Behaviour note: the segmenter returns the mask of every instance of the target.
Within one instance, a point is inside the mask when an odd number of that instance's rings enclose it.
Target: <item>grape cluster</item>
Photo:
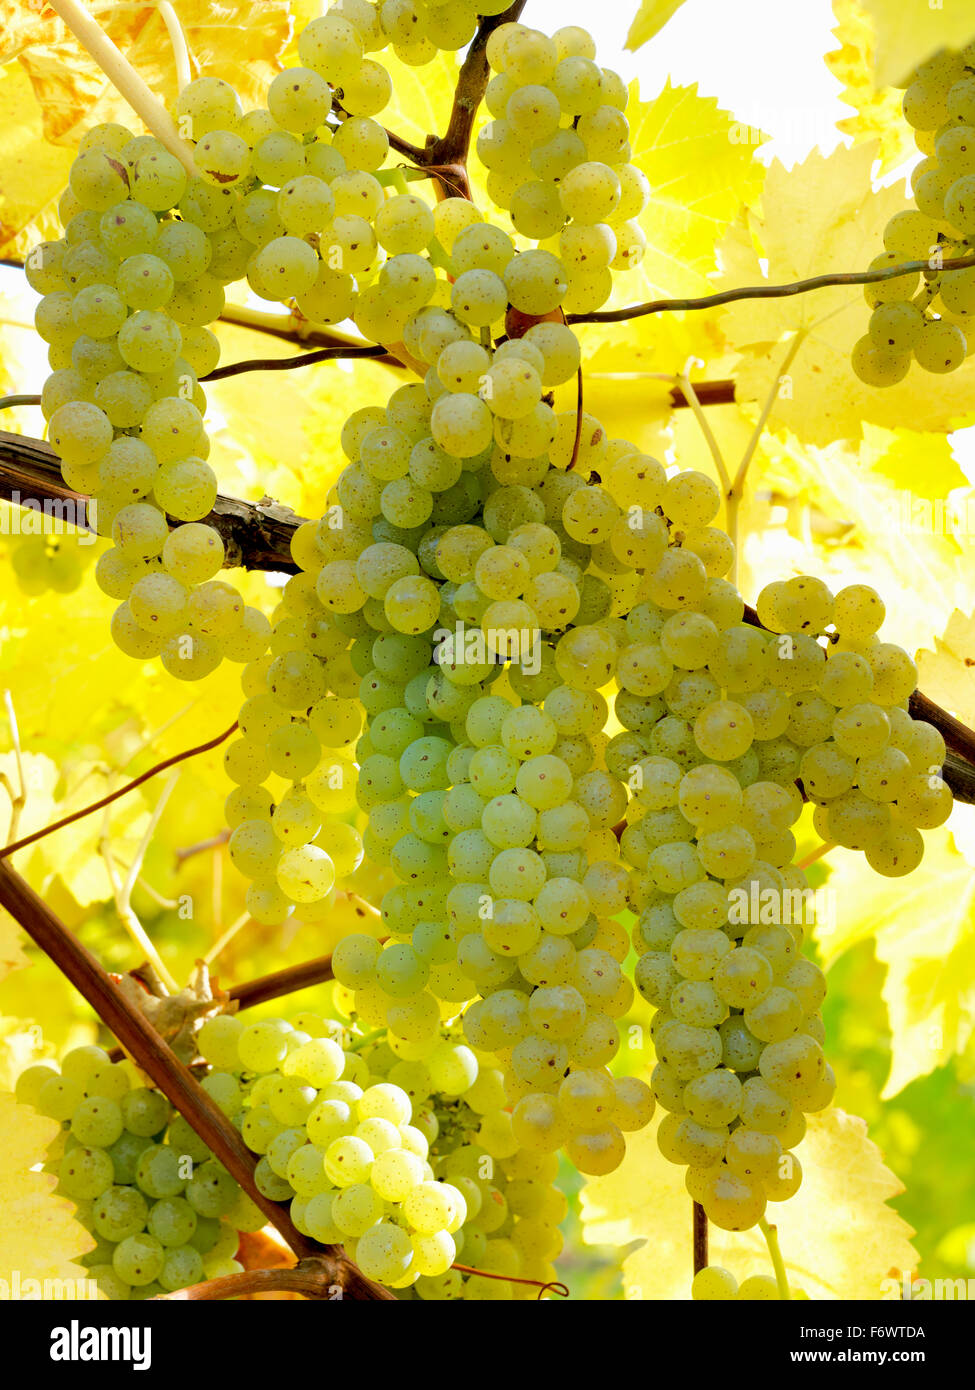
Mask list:
[[[561,1246],[556,1224],[565,1214],[564,1199],[550,1188],[555,1166],[520,1151],[512,1131],[501,1074],[455,1036],[439,1031],[420,1048],[371,1043],[337,1023],[306,1012],[290,1024],[274,1018],[247,1025],[225,1014],[202,1025],[198,1047],[212,1067],[205,1088],[237,1125],[245,1142],[259,1157],[255,1177],[260,1192],[275,1201],[288,1202],[297,1229],[324,1243],[341,1243],[367,1277],[427,1299],[512,1297],[512,1285],[452,1269],[462,1252],[465,1263],[490,1272],[548,1280],[555,1276],[548,1262]],[[507,1177],[495,1173],[496,1161],[507,1164]],[[512,1190],[513,1210],[505,1194],[510,1183],[521,1183]]]
[[[884,235],[885,251],[871,262],[870,269],[881,269],[911,260],[928,260],[929,268],[922,277],[917,272],[865,286],[866,301],[873,311],[867,332],[854,346],[851,363],[857,375],[870,386],[887,386],[904,379],[913,360],[925,371],[942,374],[958,369],[975,348],[975,269],[940,270],[943,260],[968,255],[975,249],[975,43],[959,52],[944,50],[922,63],[904,92],[903,111],[924,157],[912,170],[911,179],[916,208],[896,214],[888,223]]]
[[[362,1050],[371,1072],[404,1089],[414,1103],[414,1123],[429,1138],[428,1160],[438,1181],[446,1181],[462,1193],[467,1212],[462,1226],[453,1234],[459,1263],[497,1277],[489,1278],[453,1267],[438,1276],[420,1276],[412,1286],[414,1295],[426,1301],[536,1298],[537,1288],[498,1277],[503,1275],[546,1283],[556,1278],[552,1262],[562,1249],[560,1226],[569,1206],[555,1183],[558,1165],[555,1155],[519,1148],[512,1129],[503,1074],[493,1056],[465,1046],[453,1027],[418,1045],[371,1043]],[[340,989],[337,997],[354,1007],[354,1000]]]
[[[225,655],[246,662],[266,645],[267,621],[258,610],[245,606],[235,587],[216,579],[225,559],[222,537],[206,520],[217,495],[216,475],[206,460],[211,447],[203,424],[205,397],[197,379],[215,367],[220,347],[206,327],[224,307],[224,285],[240,273],[215,259],[210,219],[191,220],[185,199],[195,197],[182,164],[157,140],[113,124],[94,127],[83,139],[58,209],[65,229],[64,239],[35,246],[26,263],[27,280],[42,296],[35,313],[36,330],[49,345],[50,373],[40,399],[67,486],[93,499],[88,515],[96,530],[115,544],[97,560],[96,579],[103,591],[120,602],[112,618],[112,635],[122,651],[140,660],[159,656],[169,673],[194,681],[212,671]],[[197,179],[201,198],[218,198],[218,189]]]
[[[144,1299],[242,1270],[237,1255],[240,1232],[260,1229],[266,1218],[159,1092],[141,1085],[130,1063],[113,1063],[101,1048],[86,1045],[65,1054],[59,1070],[45,1063],[30,1067],[17,1079],[16,1098],[64,1126],[50,1148],[45,1169],[58,1175],[57,1192],[74,1201],[78,1220],[96,1237],[97,1245],[80,1260],[105,1296],[111,1300]]]
[[[633,269],[643,258],[647,241],[638,220],[650,198],[649,185],[641,170],[630,162],[629,128],[625,115],[628,93],[617,73],[596,64],[596,44],[586,31],[570,25],[551,35],[511,22],[494,30],[487,43],[487,56],[494,73],[484,99],[493,119],[479,134],[476,151],[488,171],[487,192],[497,206],[508,211],[516,233],[540,244],[528,257],[537,288],[526,286],[514,306],[539,315],[561,306],[566,312],[587,313],[598,309],[612,294],[613,272]],[[472,289],[486,281],[485,270],[467,271]],[[528,275],[528,265],[523,263],[519,274]]]
[[[791,649],[795,660],[812,662],[805,675],[807,689],[793,697],[789,724],[784,732],[797,760],[795,771],[807,800],[816,804],[813,825],[824,841],[863,851],[872,869],[886,877],[908,875],[921,862],[924,846],[921,831],[943,825],[952,810],[952,793],[941,775],[946,753],[941,731],[908,713],[908,698],[916,687],[917,669],[907,652],[877,636],[885,613],[882,599],[869,585],[850,585],[833,596],[822,581],[807,576],[767,586],[758,597],[758,618],[776,635],[770,643],[776,670],[789,671],[782,658]],[[826,648],[814,641],[816,635],[827,637]],[[772,683],[781,685],[773,670]]]
[[[806,925],[813,917],[805,874],[795,863],[794,826],[805,799],[815,803],[814,826],[825,841],[864,851],[873,870],[889,877],[914,870],[924,853],[920,829],[941,825],[951,811],[952,797],[940,774],[946,751],[939,731],[906,712],[917,670],[905,651],[876,637],[885,613],[881,599],[868,585],[849,585],[834,596],[821,580],[802,576],[764,588],[757,603],[762,629],[739,622],[744,610],[733,592],[720,591],[722,605],[694,603],[670,617],[644,603],[629,614],[675,666],[662,695],[639,699],[621,690],[615,710],[626,731],[607,747],[607,766],[621,774],[630,761],[633,796],[620,848],[636,870],[629,903],[640,914],[633,930],[637,989],[658,1010],[651,1025],[658,1062],[652,1081],[655,1097],[668,1112],[659,1129],[660,1150],[672,1161],[688,1165],[687,1186],[714,1224],[737,1231],[759,1220],[768,1201],[784,1200],[798,1188],[802,1172],[791,1150],[806,1132],[803,1113],[825,1107],[835,1087],[822,1051],[825,984],[820,968],[801,954]]]
[[[490,37],[490,56],[499,66],[491,100],[504,88],[506,117],[480,142],[486,163],[524,172],[530,156],[538,175],[510,199],[515,230],[535,240],[556,237],[555,249],[524,250],[462,197],[431,205],[406,190],[402,174],[383,169],[389,150],[388,134],[376,118],[392,95],[387,69],[365,53],[391,46],[403,60],[418,63],[470,41],[478,15],[501,13],[495,5],[426,5],[407,0],[342,0],[299,34],[299,66],[279,73],[268,87],[267,106],[243,113],[234,89],[220,79],[202,76],[180,91],[173,115],[194,156],[194,175],[158,140],[110,123],[85,134],[59,206],[65,236],[34,248],[25,264],[28,281],[42,296],[34,318],[52,367],[41,401],[67,485],[93,499],[92,524],[115,543],[97,565],[97,583],[119,603],[111,624],[115,642],[137,660],[159,656],[170,673],[191,681],[209,674],[224,657],[247,664],[261,654],[268,640],[267,621],[218,575],[226,558],[220,531],[208,521],[217,493],[199,380],[216,366],[220,348],[209,327],[223,310],[225,286],[243,278],[261,298],[292,304],[306,319],[325,325],[351,318],[370,341],[403,344],[414,360],[435,364],[446,345],[503,323],[509,307],[528,315],[597,307],[611,292],[612,271],[637,264],[644,242],[636,220],[649,195],[644,177],[628,163],[624,89],[616,75],[595,66],[589,36],[569,27],[551,39],[519,25],[501,25]],[[546,445],[541,357],[517,364],[459,350],[450,362],[467,384],[463,399],[444,407],[435,440],[482,433],[491,423],[482,398],[493,392],[492,411],[509,422],[514,443]],[[400,498],[400,474],[388,502],[407,528],[420,501]],[[510,177],[492,173],[502,207]]]

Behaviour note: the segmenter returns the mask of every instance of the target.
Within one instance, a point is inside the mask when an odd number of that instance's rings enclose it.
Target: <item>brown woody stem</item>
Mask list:
[[[709,1261],[708,1246],[708,1222],[703,1207],[695,1201],[693,1207],[692,1227],[693,1233],[693,1271],[695,1275],[708,1265]]]
[[[325,955],[232,987],[228,991],[231,998],[236,1000],[241,1009],[251,1007],[271,999],[284,996],[332,979],[331,955]]]

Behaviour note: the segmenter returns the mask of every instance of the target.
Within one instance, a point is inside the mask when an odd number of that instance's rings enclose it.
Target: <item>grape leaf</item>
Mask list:
[[[669,84],[650,102],[641,101],[637,83],[631,84],[628,111],[633,162],[646,174],[651,186],[651,200],[643,219],[650,246],[640,268],[619,279],[626,292],[642,299],[707,292],[706,274],[715,266],[715,244],[742,204],[757,198],[762,186],[763,168],[754,160],[751,145],[735,141],[736,122],[713,98],[701,96],[696,86],[676,87]]]
[[[834,901],[843,905],[834,922],[817,925],[817,939],[827,963],[857,941],[873,934],[877,958],[888,967],[883,990],[891,1031],[891,1068],[882,1094],[887,1098],[967,1049],[975,1033],[975,880],[972,867],[950,830],[946,827],[925,833],[925,854],[921,866],[906,879],[887,879],[863,873],[862,856],[846,850],[831,850],[829,887]]]
[[[975,725],[975,614],[967,615],[955,608],[950,618],[942,638],[934,637],[934,651],[923,650],[918,653],[919,684],[932,699],[944,706],[970,727]]]
[[[886,1291],[882,1282],[894,1272],[915,1269],[918,1256],[909,1241],[913,1231],[886,1203],[904,1189],[867,1135],[866,1122],[839,1109],[809,1116],[807,1136],[796,1150],[805,1175],[799,1192],[787,1202],[769,1206],[769,1220],[777,1226],[781,1251],[793,1287],[804,1289],[814,1299],[880,1299]],[[691,1202],[684,1186],[683,1169],[662,1159],[655,1141],[659,1115],[643,1132],[627,1136],[627,1158],[613,1174],[587,1181],[582,1194],[584,1237],[588,1244],[625,1245],[637,1239],[644,1243],[623,1262],[626,1297],[645,1300],[688,1299],[691,1280]],[[729,1233],[710,1227],[710,1262],[727,1267],[740,1279],[755,1273],[772,1273],[767,1248],[758,1227],[742,1233]]]
[[[57,214],[57,202],[67,182],[72,156],[71,152],[51,145],[43,138],[41,112],[32,93],[28,76],[18,63],[12,63],[0,70],[0,127],[5,132],[0,157],[0,252],[7,257],[22,258],[36,241],[60,237],[61,229]]]
[[[918,432],[904,428],[889,430],[865,423],[860,454],[861,462],[899,488],[918,498],[942,502],[952,490],[965,487],[967,480],[954,455],[950,439],[943,434]],[[918,520],[923,514],[923,508],[918,508]]]
[[[655,299],[710,294],[714,287],[709,278],[717,263],[716,247],[743,204],[753,202],[761,191],[764,173],[747,141],[737,141],[735,119],[712,98],[701,96],[696,87],[674,87],[669,82],[652,101],[641,100],[637,83],[631,86],[628,108],[634,162],[646,174],[651,186],[651,200],[640,220],[649,243],[642,263],[632,271],[617,275],[608,307],[615,308]],[[624,347],[618,325],[589,325],[582,330],[585,351],[611,345],[621,354],[632,345],[652,354],[659,371],[680,372],[692,355],[709,361],[724,350],[713,315],[664,313],[628,321]]]
[[[75,145],[83,129],[100,121],[117,120],[129,125],[133,120],[132,110],[58,17],[37,7],[0,0],[0,63],[18,58],[28,75],[43,113],[45,137],[55,143]],[[238,93],[244,108],[264,103],[268,83],[281,67],[281,57],[292,34],[288,0],[270,0],[256,8],[238,0],[225,0],[217,6],[206,0],[182,0],[178,12],[195,72],[228,80]],[[109,0],[91,0],[87,8],[158,98],[171,107],[178,90],[173,49],[165,25],[154,5],[121,6]]]
[[[655,36],[663,28],[682,5],[685,0],[643,0],[629,30],[625,46],[629,51],[636,51]]]
[[[722,329],[743,357],[736,378],[739,399],[764,401],[779,382],[769,424],[775,430],[787,425],[801,440],[824,445],[840,438],[858,439],[864,420],[896,429],[907,420],[918,431],[946,431],[975,419],[975,359],[969,359],[958,371],[939,378],[933,390],[931,376],[913,365],[903,382],[888,388],[870,388],[857,379],[850,369],[850,352],[856,340],[866,331],[869,313],[861,287],[839,285],[782,298],[731,303],[722,317]],[[779,284],[822,274],[863,269],[882,249],[882,233],[890,217],[909,206],[896,186],[873,192],[870,179],[876,146],[866,144],[838,149],[826,158],[814,151],[802,164],[788,171],[776,161],[769,170],[763,196],[764,217],[751,216],[750,235],[764,250],[765,265],[742,232],[732,232],[726,243],[734,268],[720,277],[720,288],[751,284]],[[779,381],[788,344],[798,332],[805,336],[783,383]]]
[[[37,1114],[32,1108],[17,1104],[12,1094],[0,1094],[0,1201],[5,1217],[0,1227],[0,1276],[9,1286],[16,1277],[25,1297],[30,1297],[24,1280],[67,1280],[78,1285],[74,1297],[84,1296],[80,1290],[87,1288],[87,1271],[77,1263],[78,1258],[94,1247],[95,1241],[74,1217],[75,1206],[65,1198],[54,1195],[56,1176],[33,1170],[44,1158],[47,1147],[60,1131],[58,1123]],[[52,1290],[45,1293],[44,1297],[63,1297]]]
[[[825,55],[825,62],[834,77],[843,84],[841,100],[855,109],[856,114],[837,122],[838,129],[851,136],[855,144],[875,138],[880,144],[880,167],[884,170],[895,168],[917,152],[912,134],[902,118],[900,93],[886,86],[876,86],[873,71],[874,30],[871,19],[860,0],[833,0],[833,9],[838,22],[832,32],[841,46]]]
[[[893,84],[904,85],[916,67],[943,47],[962,48],[975,36],[975,17],[966,5],[905,4],[903,0],[863,0],[864,5],[873,17],[876,31],[875,74],[878,85]]]

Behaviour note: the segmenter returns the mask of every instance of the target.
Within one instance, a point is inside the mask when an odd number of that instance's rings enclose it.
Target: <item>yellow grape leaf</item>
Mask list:
[[[912,650],[930,641],[943,629],[946,594],[958,604],[975,603],[975,547],[969,538],[956,539],[936,526],[924,526],[918,512],[922,499],[889,483],[882,471],[875,468],[876,450],[863,443],[858,451],[841,441],[823,448],[802,444],[790,433],[778,436],[766,433],[745,495],[760,506],[763,495],[772,494],[773,515],[749,518],[743,560],[743,593],[752,598],[764,584],[799,573],[819,573],[834,591],[851,582],[870,582],[883,595],[887,609],[884,637]],[[726,441],[719,425],[718,443]]]
[[[955,608],[948,622],[943,638],[934,637],[934,651],[922,650],[917,654],[919,685],[929,697],[948,709],[969,727],[975,725],[975,614],[968,615]]]
[[[904,1189],[867,1136],[866,1122],[838,1109],[809,1116],[807,1136],[796,1150],[804,1173],[801,1189],[791,1200],[769,1206],[769,1220],[778,1227],[780,1246],[791,1284],[808,1292],[812,1299],[881,1299],[887,1290],[883,1283],[894,1271],[913,1270],[919,1257],[909,1241],[913,1231],[886,1202]],[[648,1129],[627,1137],[627,1155],[621,1167],[608,1176],[587,1180],[581,1196],[584,1237],[586,1243],[624,1245],[639,1239],[645,1242],[623,1262],[626,1297],[645,1300],[689,1299],[692,1274],[691,1239],[691,1202],[683,1182],[684,1169],[661,1158],[655,1139],[660,1110]],[[710,1261],[728,1268],[739,1278],[772,1271],[765,1241],[757,1227],[742,1233],[729,1233],[710,1227]]]
[[[634,82],[627,107],[634,161],[646,175],[651,185],[651,200],[640,221],[649,243],[641,266],[615,277],[614,291],[607,307],[614,308],[661,298],[707,295],[715,289],[709,277],[716,266],[716,247],[744,203],[754,202],[761,190],[765,168],[755,160],[747,136],[738,140],[743,128],[712,98],[700,95],[695,87],[666,86],[652,101],[643,101]],[[714,315],[669,312],[634,319],[626,324],[625,345],[651,350],[658,371],[681,371],[691,355],[709,361],[724,350]],[[605,344],[620,349],[621,338],[619,325],[588,325],[582,330],[585,353]]]
[[[916,67],[943,47],[962,48],[975,37],[975,16],[967,4],[947,4],[907,3],[903,0],[862,0],[873,18],[876,32],[875,71],[877,85],[905,85]]]
[[[874,935],[878,959],[888,967],[883,992],[891,1028],[891,1068],[882,1096],[889,1097],[964,1051],[975,1034],[975,875],[948,827],[924,833],[925,853],[921,866],[905,879],[888,879],[864,872],[862,856],[846,851],[831,851],[829,887],[842,907],[832,928],[817,926],[817,938],[827,962],[859,939]]]
[[[742,205],[759,196],[765,171],[754,159],[751,145],[734,137],[740,128],[714,98],[701,96],[696,87],[674,87],[668,82],[661,93],[651,102],[641,101],[637,83],[631,85],[627,111],[634,162],[646,174],[651,186],[651,200],[643,218],[649,243],[645,259],[638,269],[619,279],[627,294],[639,300],[707,292],[710,287],[705,277],[714,267],[717,242]]]
[[[598,349],[585,363],[584,408],[603,422],[610,422],[613,436],[628,439],[643,452],[662,458],[672,443],[671,419],[674,412],[671,395],[672,383],[645,375],[654,371],[653,355],[647,348],[607,345]],[[556,408],[563,411],[576,408],[576,391],[575,382],[568,382],[557,397]]]
[[[860,454],[862,463],[912,496],[941,502],[955,489],[966,487],[967,479],[954,457],[950,439],[941,433],[919,433],[911,429],[901,428],[889,430],[865,423]]]
[[[787,426],[802,440],[820,444],[860,436],[863,420],[895,429],[907,419],[917,431],[945,432],[975,419],[975,359],[969,359],[958,371],[934,380],[914,364],[903,382],[888,388],[870,388],[856,378],[850,365],[850,350],[866,329],[869,313],[861,287],[839,285],[781,298],[733,302],[725,311],[721,324],[731,344],[743,354],[736,378],[739,399],[765,401],[774,390],[776,396],[769,423],[774,430]],[[721,276],[720,288],[751,284],[782,284],[826,273],[863,270],[882,249],[882,233],[890,217],[909,206],[897,186],[873,192],[870,173],[877,147],[866,144],[836,150],[826,158],[814,151],[804,163],[788,171],[775,161],[768,173],[763,199],[764,219],[753,219],[752,233],[764,250],[766,265],[760,263],[758,250],[749,252],[741,235],[732,236],[734,270]],[[796,333],[804,335],[797,355],[783,378],[783,361]]]
[[[73,153],[49,144],[43,137],[41,112],[34,98],[27,74],[18,63],[10,63],[0,70],[0,128],[4,133],[0,156],[0,252],[7,257],[22,259],[35,241],[60,237],[61,230],[57,215],[57,202],[67,183]]]
[[[642,0],[639,10],[632,23],[627,36],[625,47],[631,51],[636,51],[655,36],[663,28],[684,2],[684,0]]]
[[[95,1246],[94,1239],[75,1218],[75,1204],[55,1194],[56,1176],[32,1170],[44,1160],[47,1147],[60,1131],[60,1125],[17,1103],[12,1094],[0,1094],[0,1203],[4,1216],[0,1229],[0,1276],[10,1290],[13,1279],[17,1281],[23,1297],[50,1298],[70,1296],[87,1297],[87,1271],[76,1261]],[[56,1291],[58,1286],[43,1281],[68,1281],[67,1290]],[[41,1281],[40,1287],[25,1284],[26,1280]]]
[[[844,85],[839,97],[857,113],[837,122],[838,129],[851,136],[856,144],[866,140],[879,140],[881,170],[894,169],[917,152],[912,133],[902,118],[901,93],[885,86],[875,87],[873,68],[874,31],[872,23],[860,0],[833,0],[833,9],[838,22],[832,32],[841,46],[825,55],[825,62],[834,77]]]
[[[99,121],[117,120],[129,125],[135,119],[130,108],[58,17],[37,2],[25,7],[16,0],[0,0],[0,63],[18,58],[27,72],[43,114],[45,138],[55,143],[76,144],[83,129]],[[220,77],[235,87],[245,108],[264,103],[268,83],[281,67],[281,57],[292,35],[288,0],[268,0],[257,8],[240,0],[223,0],[218,6],[207,0],[181,0],[177,14],[185,35],[194,73]],[[153,91],[169,107],[178,93],[172,43],[155,5],[119,5],[110,0],[89,0],[88,10]]]

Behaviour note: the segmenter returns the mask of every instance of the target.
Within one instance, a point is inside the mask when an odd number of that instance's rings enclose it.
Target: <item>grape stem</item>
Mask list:
[[[929,259],[906,262],[875,270],[829,273],[785,284],[737,287],[702,297],[659,299],[615,310],[598,311],[586,314],[569,314],[565,320],[570,325],[584,323],[615,323],[662,312],[703,310],[743,300],[784,298],[830,286],[859,285],[874,283],[913,273],[929,272],[933,269]],[[975,267],[975,253],[961,257],[946,259],[937,266],[937,272]]]
[[[818,847],[796,863],[796,868],[803,871],[819,860],[823,858],[836,847],[835,843],[824,841]]]
[[[733,481],[726,490],[726,531],[734,547],[734,559],[729,579],[737,585],[739,554],[739,525],[740,509],[744,496],[744,488],[747,474],[779,394],[781,386],[796,356],[806,337],[806,329],[800,329],[796,333],[768,390],[765,401],[747,444]]]
[[[0,855],[1,860],[53,833],[108,806],[161,772],[189,758],[208,751],[220,745],[235,732],[238,726],[236,722],[224,732],[212,740],[176,754],[160,762],[122,787],[93,803],[1,848]]]
[[[217,849],[226,844],[230,836],[231,831],[227,828],[208,838],[181,849],[176,849],[176,857],[177,867],[181,867],[184,862],[197,855]]]
[[[184,166],[191,178],[197,176],[192,149],[179,135],[175,125],[165,107],[79,0],[50,0],[51,7],[105,75],[147,127]]]
[[[18,788],[16,793],[6,773],[0,774],[0,781],[9,796],[11,804],[11,813],[8,828],[8,844],[16,837],[21,816],[26,805],[27,796],[19,728],[11,691],[8,689],[3,691],[3,700],[7,715],[10,736],[16,767]]]
[[[690,381],[689,374],[690,369],[699,359],[693,359],[685,367],[684,371],[673,378],[676,389],[694,414],[713,459],[721,487],[726,496],[730,492],[731,482],[723,456],[715,436],[705,415],[696,388]]]
[[[581,364],[577,372],[577,401],[574,439],[572,452],[566,471],[574,470],[578,461],[581,442],[584,400],[584,383],[583,372]]]
[[[785,1268],[778,1242],[777,1227],[768,1223],[763,1216],[758,1223],[767,1243],[778,1287],[780,1299],[786,1301],[791,1300],[791,1293]]]
[[[570,1292],[569,1287],[560,1281],[545,1282],[521,1277],[517,1277],[484,1270],[460,1264],[453,1264],[452,1268],[469,1275],[504,1281],[515,1284],[526,1285],[539,1288],[538,1298],[540,1302],[544,1294],[550,1290],[560,1297],[568,1297]]]
[[[190,57],[185,34],[171,0],[157,0],[157,9],[167,31],[173,51],[176,72],[177,88],[180,92],[190,83],[192,75]]]
[[[178,992],[178,986],[160,956],[132,906],[131,898],[148,847],[179,775],[178,770],[171,774],[158,800],[123,881],[117,870],[111,844],[109,807],[105,807],[102,833],[97,847],[105,865],[111,887],[117,916],[134,944],[143,954],[158,976],[165,989],[172,994]]]

